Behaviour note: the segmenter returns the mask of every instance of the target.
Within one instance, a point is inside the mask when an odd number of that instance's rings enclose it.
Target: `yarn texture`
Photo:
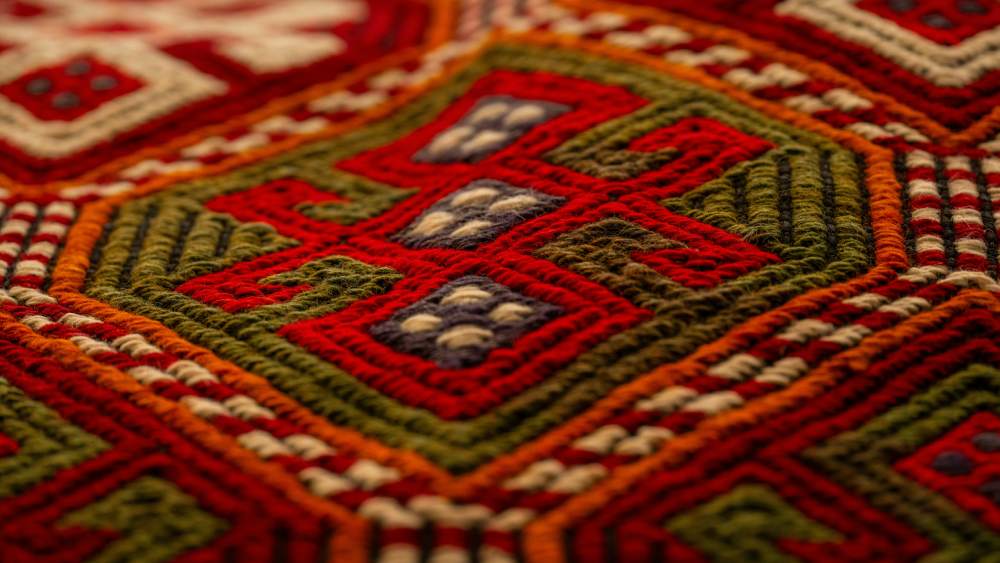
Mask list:
[[[744,561],[976,562],[1000,560],[1000,3],[984,0],[0,0],[0,562],[218,562],[552,563]]]

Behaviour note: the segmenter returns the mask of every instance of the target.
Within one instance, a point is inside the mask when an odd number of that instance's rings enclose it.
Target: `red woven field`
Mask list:
[[[204,561],[360,562],[991,561],[1000,553],[1000,95],[1000,3],[978,0],[0,0],[0,562]]]

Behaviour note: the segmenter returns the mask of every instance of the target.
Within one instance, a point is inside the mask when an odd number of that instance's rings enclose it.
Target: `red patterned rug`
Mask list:
[[[1000,561],[1000,3],[984,0],[0,0],[0,562],[268,562],[505,563],[721,561]]]

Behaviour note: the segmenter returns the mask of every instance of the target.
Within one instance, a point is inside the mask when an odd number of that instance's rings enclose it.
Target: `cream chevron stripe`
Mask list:
[[[1000,42],[1000,29],[986,30],[955,45],[941,45],[858,6],[852,0],[829,0],[821,2],[810,0],[784,0],[775,7],[775,12],[808,20],[819,27],[847,40],[864,45],[911,71],[924,77],[939,86],[952,87],[965,87],[986,73],[1000,68],[1000,55],[996,52]]]
[[[508,9],[503,1],[495,6],[496,14],[490,21],[495,28],[512,33],[542,29],[561,34],[581,36],[613,46],[661,56],[674,63],[700,69],[719,68],[719,78],[751,92],[776,87],[785,91],[778,101],[805,113],[816,114],[877,143],[888,144],[899,142],[921,143],[929,141],[925,135],[907,124],[887,118],[881,111],[870,111],[875,102],[848,90],[807,76],[803,72],[774,61],[760,69],[745,63],[751,54],[745,50],[718,42],[696,49],[688,47],[694,36],[679,27],[629,19],[621,14],[605,12],[578,13],[568,8],[537,0],[524,0],[521,6]],[[72,200],[97,195],[105,196],[123,192],[163,175],[188,174],[246,149],[267,146],[291,136],[312,135],[333,123],[341,122],[379,104],[404,89],[423,85],[437,77],[445,65],[479,48],[487,36],[481,33],[474,33],[466,38],[446,43],[425,54],[416,68],[408,71],[401,68],[387,70],[367,80],[362,89],[347,88],[324,95],[307,104],[306,111],[291,118],[276,117],[225,137],[204,139],[168,157],[141,161],[118,173],[93,183],[65,188],[61,196]],[[464,17],[475,19],[476,11],[485,17],[486,6],[472,0]],[[875,116],[874,122],[867,119],[870,114]]]
[[[140,335],[125,332],[108,341],[108,325],[98,319],[67,310],[33,288],[17,288],[4,308],[33,330],[48,336],[68,339],[94,359],[122,369],[143,384],[166,389],[195,414],[213,423],[237,419],[249,425],[229,432],[242,446],[268,461],[296,460],[288,466],[312,493],[335,500],[344,492],[361,490],[368,496],[356,506],[359,513],[389,529],[406,530],[383,548],[380,561],[407,561],[420,554],[413,536],[428,523],[454,531],[455,526],[481,526],[494,534],[481,546],[480,557],[495,561],[507,561],[513,555],[503,549],[510,538],[537,515],[604,480],[623,457],[628,464],[653,453],[679,433],[691,430],[691,423],[739,407],[759,395],[786,386],[830,354],[856,345],[872,331],[881,329],[865,319],[876,314],[892,314],[897,322],[928,309],[961,287],[972,285],[1000,291],[994,281],[971,272],[950,274],[942,268],[917,268],[878,288],[843,300],[839,310],[796,321],[774,335],[790,353],[779,358],[768,355],[766,342],[713,364],[692,386],[680,385],[666,388],[634,403],[633,412],[621,415],[574,441],[566,450],[534,463],[505,481],[502,487],[521,500],[497,510],[478,504],[457,504],[424,488],[404,499],[380,494],[385,487],[406,478],[393,469],[365,459],[354,459],[337,473],[323,466],[324,461],[341,453],[292,424],[278,434],[267,429],[276,419],[272,410],[231,389],[226,399],[214,398],[225,385],[198,364],[174,358],[166,361],[165,369],[144,360],[154,358],[162,364],[165,353]],[[444,543],[435,549],[441,558],[460,556]],[[65,202],[50,208],[55,217],[67,210]],[[37,213],[37,207],[22,205],[18,213]],[[548,506],[532,500],[540,495],[548,495]],[[567,455],[573,451],[585,452],[590,458]]]

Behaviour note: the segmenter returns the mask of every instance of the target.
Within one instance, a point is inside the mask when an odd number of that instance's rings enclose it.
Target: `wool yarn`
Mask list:
[[[991,561],[1000,553],[1000,188],[1000,6],[985,0],[254,0],[19,0],[0,4],[0,561],[562,562],[759,561]]]

